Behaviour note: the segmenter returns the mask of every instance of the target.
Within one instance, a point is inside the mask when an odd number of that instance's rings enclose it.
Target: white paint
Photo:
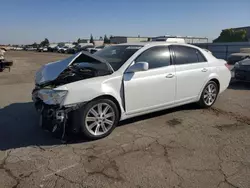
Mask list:
[[[196,99],[199,94],[200,90],[203,89],[203,86],[206,81],[207,77],[209,76],[210,72],[208,68],[208,64],[207,62],[204,62],[200,63],[187,64],[179,65],[175,65],[176,77],[177,77],[176,84],[176,102],[184,102],[190,100]]]
[[[134,54],[122,65],[120,69],[110,75],[88,79],[70,83],[56,88],[59,90],[69,90],[62,104],[62,106],[91,101],[97,97],[105,95],[109,95],[113,97],[118,101],[121,111],[121,120],[140,115],[164,109],[198,101],[202,91],[207,82],[212,79],[217,79],[220,84],[220,93],[228,87],[231,77],[230,72],[226,66],[224,60],[217,59],[210,53],[196,46],[185,44],[177,44],[180,45],[187,46],[199,49],[206,58],[208,62],[184,65],[172,65],[165,67],[129,74],[125,73],[128,68],[141,53],[150,48],[156,46],[161,46],[176,45],[176,43],[158,42],[153,42],[149,43],[141,43],[127,44],[130,45],[143,45],[143,47]],[[174,75],[169,78],[165,78],[170,74]],[[202,70],[206,68],[206,72]],[[124,93],[123,90],[123,84],[124,86]],[[125,105],[124,109],[123,100]]]
[[[165,106],[173,104],[175,98],[176,80],[174,66],[170,65],[162,68],[151,69],[147,71],[138,72],[132,73],[128,73],[124,74],[124,86],[125,94],[126,114],[131,114],[160,107],[161,106]],[[172,77],[168,77],[168,75],[172,75]]]

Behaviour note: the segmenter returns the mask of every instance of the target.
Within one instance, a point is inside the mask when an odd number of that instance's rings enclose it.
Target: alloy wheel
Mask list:
[[[97,136],[102,135],[106,133],[111,129],[114,124],[115,120],[115,114],[114,110],[109,104],[105,103],[98,103],[88,110],[85,120],[85,124],[88,131],[93,135]]]
[[[215,85],[211,83],[210,84],[209,83],[205,89],[203,97],[204,102],[207,106],[211,106],[214,102],[216,100],[217,94],[217,89]]]

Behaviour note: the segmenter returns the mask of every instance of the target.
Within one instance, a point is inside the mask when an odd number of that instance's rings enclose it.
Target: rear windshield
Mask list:
[[[95,52],[94,56],[95,55],[98,56],[106,60],[112,67],[114,71],[118,70],[135,52],[139,50],[142,46],[138,45],[116,45],[118,46],[113,46],[107,47],[102,50]]]
[[[228,57],[228,63],[229,65],[233,65],[237,62],[243,60],[245,56],[236,55],[238,56],[234,55],[232,55]]]

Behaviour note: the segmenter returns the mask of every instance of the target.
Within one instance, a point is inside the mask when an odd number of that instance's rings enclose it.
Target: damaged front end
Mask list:
[[[73,104],[65,106],[63,102],[69,91],[63,85],[78,81],[95,77],[108,75],[113,73],[111,66],[104,60],[92,55],[85,52],[82,52],[74,56],[58,62],[48,64],[42,67],[36,74],[36,86],[32,92],[32,98],[35,104],[35,108],[39,113],[40,117],[39,119],[39,123],[41,127],[52,132],[54,136],[63,140],[66,140],[68,133],[73,132],[75,133],[80,131],[80,129],[74,121],[74,112],[83,106],[87,101],[77,104]]]
[[[39,126],[44,129],[50,131],[56,138],[60,138],[62,140],[67,140],[68,134],[71,133],[75,133],[79,132],[80,129],[74,121],[74,112],[83,106],[85,103],[76,104],[68,106],[64,106],[60,104],[61,100],[63,100],[67,93],[67,91],[59,91],[62,93],[58,94],[56,90],[48,89],[38,89],[37,87],[33,90],[32,94],[32,98],[34,102],[35,106],[36,109],[39,114]],[[55,94],[52,93],[57,93]]]

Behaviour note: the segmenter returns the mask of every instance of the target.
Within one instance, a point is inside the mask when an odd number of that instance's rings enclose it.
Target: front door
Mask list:
[[[149,70],[145,71],[130,73],[124,73],[124,85],[125,105],[127,114],[131,114],[138,113],[155,109],[174,104],[175,94],[175,89],[176,79],[174,67],[175,66],[171,65],[169,49],[167,46],[156,46],[148,49],[136,58],[134,63],[141,62],[148,62],[149,66]]]

